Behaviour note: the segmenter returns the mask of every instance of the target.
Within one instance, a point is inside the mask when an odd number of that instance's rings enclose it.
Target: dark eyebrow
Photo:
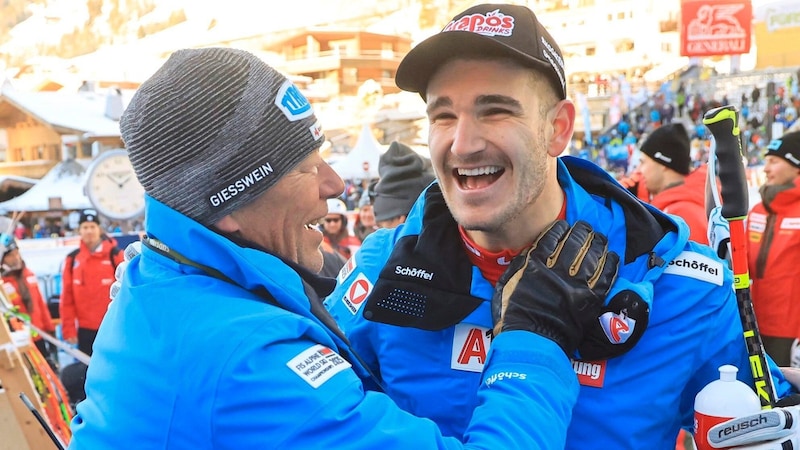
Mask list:
[[[431,111],[440,107],[448,106],[452,106],[452,100],[448,97],[439,97],[433,102],[428,105],[425,112],[429,115]]]
[[[522,108],[521,103],[517,100],[508,96],[496,94],[479,96],[475,102],[475,104],[479,106],[492,105],[504,105],[518,109]],[[433,110],[440,107],[452,106],[452,100],[448,97],[440,97],[428,105],[425,112],[428,114]]]
[[[517,100],[511,97],[503,95],[483,95],[478,97],[475,103],[477,105],[487,105],[498,104],[505,105],[519,109],[523,108],[522,107],[521,103]]]

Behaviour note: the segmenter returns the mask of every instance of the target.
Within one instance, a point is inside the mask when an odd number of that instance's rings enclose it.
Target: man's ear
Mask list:
[[[234,233],[240,230],[240,227],[237,221],[230,214],[225,216],[214,224],[215,228],[225,233]]]
[[[552,128],[552,134],[549,141],[548,150],[548,154],[553,157],[559,157],[570,143],[573,135],[575,117],[576,113],[574,104],[569,100],[560,100],[548,114],[548,119]]]

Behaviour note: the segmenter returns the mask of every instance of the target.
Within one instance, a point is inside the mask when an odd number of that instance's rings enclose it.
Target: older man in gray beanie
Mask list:
[[[146,230],[141,253],[128,262],[120,289],[99,330],[87,376],[86,399],[78,405],[70,448],[193,448],[338,448],[355,445],[361,448],[459,448],[462,444],[455,437],[445,437],[432,422],[401,411],[386,395],[368,390],[381,385],[363,366],[319,300],[333,289],[333,280],[315,275],[322,265],[318,224],[327,212],[326,200],[342,193],[344,184],[317,152],[324,139],[309,102],[293,83],[250,53],[229,49],[179,50],[137,91],[119,124],[136,173],[146,192]],[[471,448],[529,448],[547,441],[557,447],[564,435],[577,394],[575,377],[567,357],[545,332],[519,331],[498,335],[485,370],[487,383],[479,388],[488,407],[474,412],[474,427],[466,436]],[[552,296],[506,292],[509,310],[533,311],[520,317],[525,329],[547,329],[573,316],[571,296],[591,302],[596,290],[586,289],[555,301],[563,307],[537,314],[539,301],[554,305]],[[360,303],[370,288],[367,283],[352,292],[352,303]]]

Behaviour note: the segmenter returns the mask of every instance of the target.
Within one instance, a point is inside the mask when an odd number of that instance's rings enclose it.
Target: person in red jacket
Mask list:
[[[705,183],[707,172],[705,165],[691,172],[690,142],[689,136],[684,126],[679,123],[670,123],[653,131],[641,146],[642,157],[640,169],[647,189],[651,195],[650,204],[666,213],[679,216],[688,224],[690,231],[690,239],[700,243],[707,243],[707,226],[708,220],[705,207]]]
[[[104,236],[95,210],[87,209],[81,213],[79,221],[79,231],[81,242],[79,249],[66,256],[62,273],[62,290],[60,302],[60,314],[62,322],[62,333],[65,341],[78,345],[78,349],[88,355],[92,355],[92,346],[99,327],[110,302],[109,291],[111,285],[115,280],[114,274],[117,265],[123,261],[124,255],[117,247],[114,240]]]
[[[6,296],[17,309],[19,313],[29,316],[31,325],[47,333],[54,334],[55,328],[47,305],[40,291],[36,275],[27,267],[18,249],[16,238],[3,232],[0,236],[0,251],[2,255],[2,264],[0,271],[2,275],[3,287]],[[56,367],[56,358],[51,352],[49,346],[38,333],[33,333],[33,342],[52,367]]]
[[[361,242],[358,238],[351,234],[348,228],[347,211],[345,203],[339,199],[327,199],[328,213],[324,219],[321,229],[323,236],[323,244],[336,251],[346,260],[350,258],[353,252],[360,247]]]
[[[766,351],[779,366],[790,366],[791,342],[800,335],[800,180],[800,132],[786,133],[781,139],[773,140],[767,147],[764,170],[767,180],[759,190],[762,201],[752,208],[747,218],[749,271],[752,281],[751,294],[758,323]]]

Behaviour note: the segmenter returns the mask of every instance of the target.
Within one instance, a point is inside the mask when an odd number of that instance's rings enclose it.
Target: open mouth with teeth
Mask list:
[[[318,219],[318,220],[305,224],[304,226],[306,230],[311,230],[316,231],[321,233],[321,232],[319,228],[320,221],[323,219]]]
[[[454,170],[454,174],[461,188],[467,190],[479,189],[484,188],[494,183],[504,172],[504,168],[497,166],[484,166],[482,167],[468,169],[460,168]]]

